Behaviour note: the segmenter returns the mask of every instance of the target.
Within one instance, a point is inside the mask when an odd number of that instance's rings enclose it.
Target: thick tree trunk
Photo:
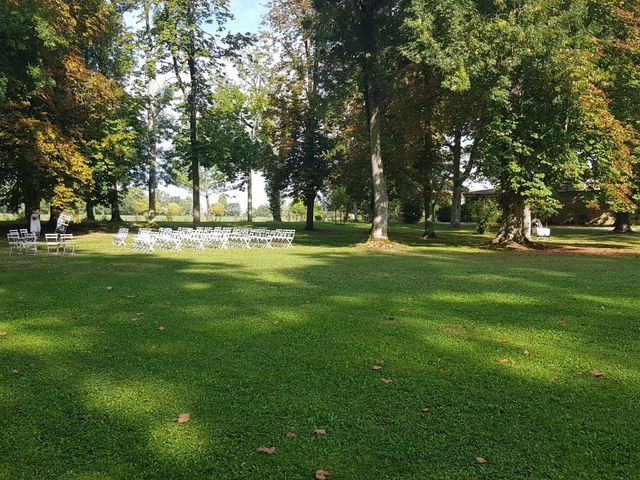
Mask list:
[[[111,217],[110,222],[122,222],[120,210],[119,192],[116,184],[114,184],[113,189],[110,194],[111,213]]]
[[[28,226],[30,223],[30,218],[33,212],[36,208],[40,208],[41,198],[41,194],[38,182],[35,178],[29,178],[24,181],[23,188],[23,192],[25,208],[25,218]]]
[[[87,220],[94,221],[96,220],[95,215],[95,206],[92,198],[87,198],[86,203],[86,212]]]
[[[494,244],[514,243],[527,244],[531,242],[531,211],[520,196],[515,194],[503,194],[501,201],[503,211],[503,215],[500,229],[493,241]]]
[[[454,139],[454,143],[452,151],[453,155],[453,173],[452,200],[450,224],[452,228],[461,228],[462,191],[464,179],[461,171],[462,149],[462,134],[459,129],[455,132]]]
[[[631,227],[630,214],[628,213],[616,213],[615,222],[613,232],[616,233],[629,233],[633,232]]]
[[[281,209],[281,197],[279,191],[272,191],[269,196],[270,207],[274,222],[282,222]]]
[[[434,194],[433,189],[432,180],[429,176],[425,181],[424,190],[424,200],[425,222],[425,230],[422,237],[424,239],[433,238],[437,237],[434,227],[435,220],[434,217],[435,210],[434,203]]]
[[[306,213],[306,217],[305,230],[311,231],[314,230],[314,207],[316,195],[315,193],[313,194],[308,194],[305,198]]]
[[[50,204],[49,207],[49,219],[46,225],[46,230],[51,232],[55,232],[58,218],[62,211],[61,209],[57,208]]]
[[[247,176],[247,220],[250,224],[253,220],[253,209],[252,186],[252,169],[249,169]]]
[[[369,132],[371,164],[372,172],[373,212],[372,226],[369,240],[374,241],[384,241],[388,239],[388,195],[381,150],[381,107],[380,96],[375,71],[376,46],[375,35],[374,6],[369,2],[360,2],[361,14],[360,35],[364,52],[363,75],[363,88],[365,107]]]

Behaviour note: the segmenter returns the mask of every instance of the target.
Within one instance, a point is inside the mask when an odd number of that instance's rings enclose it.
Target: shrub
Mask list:
[[[496,200],[492,198],[485,198],[483,199],[476,200],[471,203],[470,208],[472,220],[477,223],[477,229],[478,233],[484,233],[488,225],[496,223],[499,218],[500,218],[501,212],[500,208]]]

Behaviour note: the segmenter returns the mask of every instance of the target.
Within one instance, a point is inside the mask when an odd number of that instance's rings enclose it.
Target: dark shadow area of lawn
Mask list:
[[[639,357],[637,311],[624,311],[620,305],[637,305],[634,272],[624,259],[600,258],[578,263],[556,257],[518,258],[498,252],[446,252],[394,255],[383,254],[309,253],[302,249],[290,253],[304,261],[302,266],[275,265],[269,279],[233,259],[190,260],[159,255],[84,255],[73,258],[46,258],[41,272],[26,276],[21,268],[33,262],[28,257],[0,267],[0,306],[16,328],[2,341],[0,475],[12,479],[40,478],[187,479],[311,478],[318,467],[331,471],[335,478],[493,478],[628,478],[640,466],[637,411]],[[600,379],[582,374],[603,364],[621,367]],[[275,456],[258,456],[254,450],[260,446],[278,446]],[[187,425],[175,425],[172,419],[185,410],[193,416]],[[490,457],[490,465],[473,465],[476,456]],[[328,429],[326,438],[311,435],[316,427]],[[382,373],[371,370],[376,360],[385,360]],[[308,237],[308,245],[325,245],[321,237]],[[299,434],[293,441],[284,438],[288,430]],[[269,250],[246,254],[270,255]],[[594,271],[601,285],[593,285]],[[388,386],[380,378],[393,378]]]

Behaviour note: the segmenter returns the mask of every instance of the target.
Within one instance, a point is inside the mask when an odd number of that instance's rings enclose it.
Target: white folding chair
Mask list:
[[[53,249],[55,254],[58,254],[60,250],[60,242],[58,236],[58,234],[45,234],[45,242],[47,249],[47,253],[50,255]]]
[[[113,244],[117,246],[126,246],[126,241],[128,237],[129,232],[129,228],[120,228],[118,232],[119,233],[114,234],[114,237]]]

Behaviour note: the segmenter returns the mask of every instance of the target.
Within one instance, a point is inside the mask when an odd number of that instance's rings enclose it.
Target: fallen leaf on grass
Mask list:
[[[14,374],[19,374],[19,370],[16,368],[15,368],[11,370],[11,373]]]
[[[528,350],[524,350],[522,353],[523,355],[528,356],[530,355],[530,352]]]
[[[381,365],[375,364],[377,365],[373,365],[372,369],[375,371],[379,371],[382,370],[383,366]]]
[[[389,384],[393,382],[393,379],[389,378],[382,378],[382,382],[385,384]]]
[[[475,459],[475,463],[478,464],[486,464],[490,463],[490,460],[488,458],[484,457],[476,457]]]
[[[317,470],[315,473],[315,479],[318,480],[326,480],[330,475],[330,473],[326,471],[321,469],[322,470]]]
[[[313,431],[314,434],[321,435],[325,435],[327,434],[326,429],[322,429],[318,428]]]
[[[602,372],[598,370],[591,370],[590,373],[593,377],[599,378],[603,376],[604,375],[603,372]]]
[[[287,431],[286,436],[288,439],[292,439],[296,437],[296,433],[292,432],[288,432]]]
[[[280,322],[281,321],[275,320],[271,323],[274,325],[278,325]]]
[[[502,363],[500,364],[508,363],[509,361],[509,359],[505,358],[499,358],[495,361],[497,361],[497,363]]]
[[[82,416],[82,420],[87,421],[87,422],[92,420],[92,415],[88,414],[86,414]]]
[[[276,447],[258,447],[256,450],[256,452],[261,454],[270,455],[274,454],[276,450]]]
[[[0,331],[0,337],[6,337],[8,334],[8,332],[4,331]]]
[[[424,407],[420,409],[420,412],[423,413],[429,413],[431,412],[431,408],[429,407]]]
[[[179,424],[183,424],[189,422],[190,420],[190,413],[181,413],[176,419],[175,421]]]
[[[161,325],[161,326],[158,327],[158,330],[161,331],[165,331],[166,329],[165,327]]]
[[[107,286],[106,289],[108,291],[112,291],[113,289],[113,287],[111,286]]]

